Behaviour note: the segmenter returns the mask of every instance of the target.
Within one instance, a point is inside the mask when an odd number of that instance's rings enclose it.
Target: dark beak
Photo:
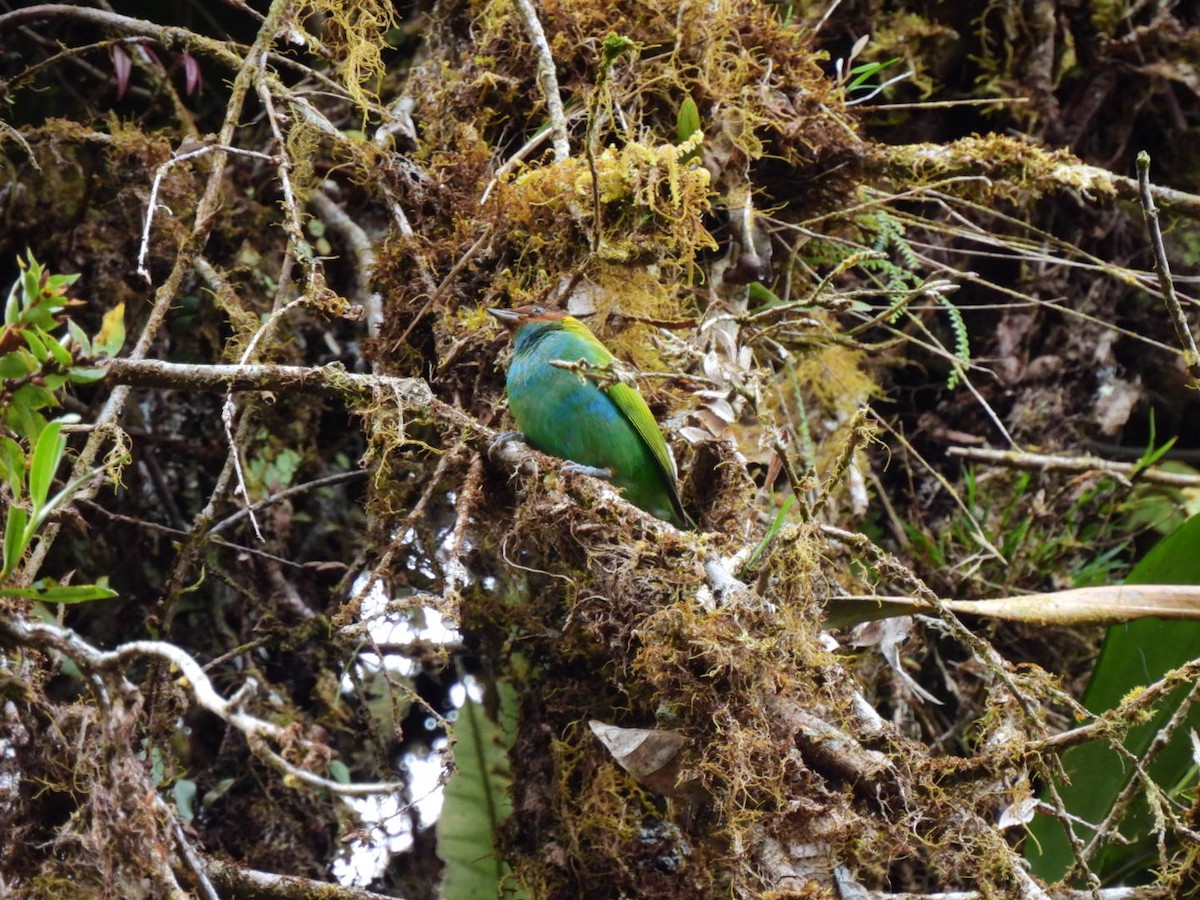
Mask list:
[[[519,325],[522,317],[520,313],[514,310],[497,308],[488,308],[487,312],[498,320],[507,327],[514,328]]]

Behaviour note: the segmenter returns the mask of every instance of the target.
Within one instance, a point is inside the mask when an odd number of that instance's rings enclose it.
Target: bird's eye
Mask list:
[[[546,309],[541,306],[533,306],[530,312],[534,315],[542,315],[546,313]]]

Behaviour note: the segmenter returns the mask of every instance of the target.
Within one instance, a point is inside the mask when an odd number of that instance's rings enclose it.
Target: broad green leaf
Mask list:
[[[15,405],[21,404],[37,410],[58,406],[59,402],[53,392],[40,385],[29,383],[24,385],[15,392],[11,402]],[[21,432],[30,436],[40,433],[40,427],[34,432]]]
[[[37,411],[45,405],[42,395],[49,395],[53,399],[44,389],[31,385],[25,385],[14,394],[5,413],[5,421],[11,429],[24,438],[31,440],[42,431],[45,425],[45,418]]]
[[[512,883],[508,865],[496,855],[494,842],[497,829],[513,810],[508,788],[511,778],[508,755],[515,733],[516,691],[510,684],[500,682],[497,686],[500,697],[500,722],[489,720],[482,706],[469,698],[459,710],[454,726],[454,759],[457,770],[446,785],[444,805],[437,827],[437,853],[445,863],[442,896],[447,900],[471,900],[519,895]]]
[[[36,368],[35,360],[28,352],[23,350],[7,353],[0,357],[0,378],[7,379],[13,379],[22,377],[28,374]]]
[[[62,423],[58,422],[49,422],[39,436],[30,462],[29,485],[30,496],[35,512],[41,510],[46,504],[54,474],[60,464],[67,440],[61,434]]]
[[[1144,619],[1110,628],[1082,702],[1095,714],[1113,708],[1131,691],[1159,680],[1166,672],[1200,656],[1200,622]],[[1100,823],[1132,776],[1129,768],[1103,740],[1073,748],[1064,754],[1063,763],[1072,783],[1058,786],[1068,812],[1087,822]],[[1200,584],[1200,516],[1195,516],[1159,542],[1131,572],[1127,584]],[[1120,831],[1129,844],[1107,846],[1092,867],[1104,883],[1111,883],[1130,871],[1143,871],[1157,864],[1155,839],[1150,833],[1153,821],[1142,789],[1121,823]],[[1060,822],[1041,814],[1034,819],[1024,851],[1036,874],[1050,882],[1060,879],[1074,862],[1074,855]],[[1149,774],[1168,795],[1175,795],[1181,785],[1194,784],[1194,768],[1188,734],[1200,726],[1200,709],[1192,708],[1184,724],[1150,765]],[[1123,744],[1132,754],[1140,758],[1189,691],[1186,685],[1161,702],[1151,719],[1131,730]],[[1074,826],[1086,843],[1092,832],[1082,825]]]

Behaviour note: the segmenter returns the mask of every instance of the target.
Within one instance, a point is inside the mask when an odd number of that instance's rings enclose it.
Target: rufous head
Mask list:
[[[507,327],[513,329],[517,329],[524,325],[534,322],[558,322],[568,317],[568,313],[564,310],[550,308],[538,305],[529,305],[511,309],[488,308],[487,312]]]

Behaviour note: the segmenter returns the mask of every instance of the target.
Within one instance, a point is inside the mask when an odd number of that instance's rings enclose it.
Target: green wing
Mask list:
[[[674,492],[675,470],[664,439],[656,421],[645,400],[635,388],[621,382],[616,382],[605,390],[628,421],[632,424],[644,443],[650,450],[659,468]]]
[[[632,424],[644,444],[650,451],[664,481],[672,505],[681,522],[692,528],[693,522],[683,509],[677,492],[675,467],[662,434],[646,402],[637,389],[619,381],[603,389],[626,419]],[[568,316],[563,322],[563,329],[578,338],[586,345],[583,354],[592,365],[603,367],[614,363],[614,358],[604,345],[581,323]]]
[[[656,462],[667,490],[667,495],[678,519],[681,528],[696,528],[695,523],[683,508],[677,489],[675,467],[659,427],[644,399],[637,390],[623,383],[618,382],[607,389],[607,393],[621,412],[633,426]]]

